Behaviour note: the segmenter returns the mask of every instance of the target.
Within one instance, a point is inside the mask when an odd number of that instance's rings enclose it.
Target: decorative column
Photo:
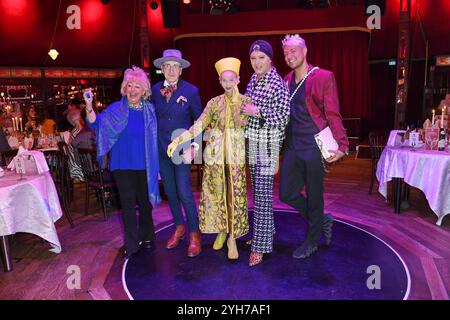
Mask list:
[[[411,0],[400,0],[399,36],[398,45],[397,77],[396,88],[395,120],[394,124],[395,128],[400,129],[400,125],[405,123],[406,108],[407,104],[408,82],[409,71],[410,53],[410,28]]]
[[[145,71],[149,71],[150,66],[149,47],[148,22],[147,24],[147,0],[139,0],[139,23],[140,47],[141,65]]]

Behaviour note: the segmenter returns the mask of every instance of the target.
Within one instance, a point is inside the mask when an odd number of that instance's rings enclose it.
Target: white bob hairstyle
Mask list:
[[[145,100],[146,99],[151,96],[151,85],[147,75],[144,70],[138,67],[134,66],[131,67],[133,68],[129,68],[125,70],[120,92],[121,92],[122,96],[126,96],[126,91],[125,89],[129,82],[138,82],[144,87],[145,91],[143,96]]]

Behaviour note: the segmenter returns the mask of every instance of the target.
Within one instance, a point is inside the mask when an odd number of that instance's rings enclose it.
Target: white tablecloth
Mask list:
[[[0,236],[4,236],[13,234],[20,232],[32,233],[48,241],[52,246],[51,252],[61,253],[61,247],[54,223],[62,216],[62,212],[57,192],[52,178],[49,172],[33,176],[23,176],[25,180],[20,180],[18,175],[8,170],[5,170],[5,175],[0,178]]]
[[[377,178],[379,182],[379,191],[386,199],[387,195],[387,182],[392,180],[392,178],[402,178],[409,185],[417,188],[423,191],[431,208],[438,217],[436,225],[440,225],[445,215],[450,214],[450,153],[439,151],[429,151],[421,149],[411,150],[411,148],[392,147],[386,146],[379,160],[377,168]]]

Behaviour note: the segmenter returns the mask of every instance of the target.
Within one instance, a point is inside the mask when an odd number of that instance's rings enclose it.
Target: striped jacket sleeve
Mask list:
[[[270,90],[271,92],[271,96],[268,108],[262,108],[260,111],[263,118],[266,124],[274,126],[286,126],[289,120],[290,111],[289,92],[287,86],[283,80],[279,76],[276,81],[272,82]]]

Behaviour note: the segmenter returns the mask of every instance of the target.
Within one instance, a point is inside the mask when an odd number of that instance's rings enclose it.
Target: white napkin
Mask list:
[[[390,133],[387,144],[387,146],[393,146],[391,147],[403,145],[402,144],[402,138],[403,134],[407,131],[403,130],[392,130]]]
[[[3,168],[0,167],[0,177],[4,176],[4,172]]]
[[[31,155],[34,158],[39,175],[50,170],[49,169],[47,162],[43,153],[39,151],[33,150],[27,150],[21,146],[20,145],[18,152],[16,156],[10,163],[7,168],[11,170],[15,170],[15,161],[16,157],[23,156]]]

